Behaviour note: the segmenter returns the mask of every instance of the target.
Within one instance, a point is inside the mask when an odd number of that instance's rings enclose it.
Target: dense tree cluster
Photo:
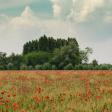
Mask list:
[[[28,42],[24,44],[23,49],[23,54],[27,54],[28,53],[42,51],[49,52],[53,52],[54,50],[54,49],[63,47],[64,46],[70,45],[69,44],[70,42],[74,42],[78,47],[78,44],[75,38],[68,38],[67,40],[63,39],[59,38],[61,39],[57,38],[59,39],[55,39],[52,37],[48,37],[45,35],[41,37],[40,36],[39,40],[33,40]]]
[[[78,64],[81,64],[80,52],[78,43],[75,38],[61,39],[62,38],[55,39],[52,37],[48,37],[45,35],[36,40],[30,41],[24,44],[23,49],[23,60],[26,65],[36,69],[64,69],[68,64],[72,64],[70,65],[74,66]]]
[[[12,53],[10,56],[7,56],[6,53],[0,52],[0,70],[39,70],[78,70],[103,70],[112,69],[112,65],[106,64],[99,65],[97,61],[98,60],[94,60],[90,63],[88,63],[89,59],[88,60],[89,54],[93,53],[92,52],[92,49],[88,47],[83,50],[81,50],[77,41],[75,38],[61,39],[55,39],[52,37],[48,37],[45,35],[36,40],[33,40],[28,42],[24,44],[23,49],[23,53],[19,55],[17,54]]]

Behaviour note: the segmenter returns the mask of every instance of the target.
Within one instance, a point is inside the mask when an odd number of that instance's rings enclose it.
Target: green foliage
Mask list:
[[[93,60],[92,63],[92,64],[94,67],[98,65],[98,61],[97,60]]]
[[[31,66],[28,66],[28,70],[33,70],[33,66],[29,65]]]
[[[111,68],[112,66],[110,68],[110,65],[106,64],[102,64],[98,67],[102,70],[107,70]]]
[[[64,67],[64,70],[73,70],[73,66],[71,63],[67,65]]]
[[[7,65],[7,69],[10,69],[10,66],[12,70],[13,69],[20,69],[20,66],[22,62],[23,57],[22,56],[17,54],[17,55],[13,53],[7,58],[7,63],[10,65]],[[12,68],[11,65],[12,63],[13,65],[13,66]],[[8,66],[9,66],[9,67],[8,68]]]
[[[72,38],[68,38],[68,40],[62,39],[55,39],[52,37],[48,37],[45,35],[41,37],[40,36],[39,40],[36,40],[30,41],[24,44],[23,49],[23,53],[24,55],[32,52],[44,51],[47,52],[52,52],[55,50],[53,49],[64,47],[62,46],[68,45],[71,41],[78,45],[77,41],[75,40],[77,39]]]
[[[93,52],[91,48],[87,47],[86,46],[85,50],[81,50],[80,53],[80,57],[81,63],[88,63],[89,59],[88,59],[90,54],[92,54],[92,52]]]
[[[83,67],[80,63],[79,65],[75,65],[74,70],[83,70]]]
[[[44,63],[42,67],[43,70],[51,70],[52,68],[51,64],[49,63]]]
[[[6,69],[7,60],[6,53],[0,52],[0,65],[3,70],[3,68]]]
[[[13,63],[8,63],[7,68],[9,70],[13,70],[14,68],[14,67]]]
[[[40,51],[48,51],[49,50],[49,46],[47,45],[49,45],[48,38],[47,39],[46,35],[45,35],[39,39],[39,43],[38,44],[39,46],[38,47]]]
[[[57,70],[57,69],[56,65],[52,65],[52,70]]]
[[[5,69],[4,66],[0,65],[0,70],[4,70]]]
[[[42,65],[36,65],[35,68],[37,70],[42,70]]]
[[[30,65],[34,66],[38,64],[41,65],[39,64],[44,64],[44,63],[49,61],[52,57],[52,53],[45,52],[42,51],[36,52],[29,53],[25,55],[24,56],[24,63],[27,63],[25,64],[29,66]]]
[[[52,59],[51,63],[57,66],[59,70],[60,69],[63,69],[64,67],[65,66],[69,64],[70,62],[73,66],[79,64],[80,63],[79,52],[79,48],[76,44],[71,42],[70,44],[69,42],[69,45],[59,48],[61,49],[56,49],[54,52],[54,57]]]
[[[23,64],[20,66],[20,70],[27,70],[28,68],[26,64]]]
[[[28,42],[24,45],[23,49],[24,59],[24,63],[28,66],[32,65],[33,66],[39,65],[43,65],[42,68],[45,69],[64,69],[64,67],[68,65],[70,62],[73,66],[80,63],[81,62],[80,60],[79,47],[78,43],[75,38],[68,38],[68,40],[62,39],[56,39],[56,40],[51,37],[48,37],[45,35],[43,36],[37,40]],[[35,47],[36,45],[37,42],[38,47]],[[52,65],[48,65],[48,63],[50,64]],[[37,67],[36,69],[38,69],[38,66]],[[26,50],[28,51],[25,51]],[[48,67],[49,66],[51,67]]]

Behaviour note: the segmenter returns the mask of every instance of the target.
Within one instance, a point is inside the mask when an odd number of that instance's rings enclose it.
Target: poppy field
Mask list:
[[[0,71],[0,112],[112,112],[112,71]]]

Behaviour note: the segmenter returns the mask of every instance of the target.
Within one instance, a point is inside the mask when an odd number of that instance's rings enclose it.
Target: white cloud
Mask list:
[[[62,9],[61,1],[59,0],[51,0],[51,1],[53,5],[52,4],[53,12],[54,17],[59,17],[61,15]]]
[[[73,0],[73,6],[72,6],[70,14],[69,13],[68,18],[70,18],[78,22],[82,22],[87,20],[91,13],[93,13],[96,9],[97,8],[98,8],[104,5],[105,1],[106,0]]]
[[[107,4],[109,5],[111,0],[72,0],[66,1],[68,0],[64,1],[66,0],[50,0],[52,3],[53,13],[54,17],[60,17],[64,16],[64,18],[70,19],[76,22],[84,22],[88,20],[96,10],[97,12],[99,8],[101,8]]]
[[[22,32],[23,28],[25,29],[32,28],[36,30],[36,28],[37,30],[38,28],[37,33],[39,33],[38,30],[40,30],[43,34],[46,33],[44,34],[54,35],[54,36],[58,35],[57,32],[63,36],[65,37],[65,32],[73,30],[72,29],[70,25],[69,25],[70,23],[66,21],[59,20],[49,19],[48,20],[42,19],[38,18],[40,17],[35,16],[35,15],[31,9],[29,9],[31,8],[27,6],[20,16],[19,17],[15,17],[10,20],[9,25],[10,26],[11,26],[16,29],[20,29]]]
[[[29,5],[32,3],[35,3],[36,1],[36,3],[42,0],[0,0],[0,9],[5,9],[12,8],[20,6],[24,6]]]
[[[29,9],[31,8],[27,6],[20,16],[18,17],[11,18],[13,19],[11,20],[9,25],[15,26],[16,27],[24,25],[28,25],[26,26],[31,25],[29,26],[33,25],[34,25],[33,19],[35,19],[35,18],[31,9]]]
[[[105,17],[104,20],[104,21],[108,23],[112,23],[112,15],[109,15]]]
[[[9,8],[20,6],[29,5],[31,3],[35,2],[36,1],[40,1],[38,0],[0,0],[0,9],[4,9]]]

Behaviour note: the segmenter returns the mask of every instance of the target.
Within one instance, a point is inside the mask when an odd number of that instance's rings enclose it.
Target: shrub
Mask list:
[[[4,70],[5,69],[4,66],[0,66],[0,70]]]
[[[74,70],[83,70],[83,66],[80,64],[81,65],[76,65],[74,68]]]
[[[57,70],[57,67],[54,65],[52,65],[52,70]]]
[[[42,67],[43,70],[51,70],[52,68],[51,64],[49,63],[44,63]]]
[[[27,65],[23,64],[20,66],[20,70],[27,70],[28,69]]]
[[[32,65],[32,66],[36,66],[38,63],[40,65],[46,63],[47,61],[48,63],[52,56],[52,53],[44,52],[40,51],[38,52],[32,52],[25,55],[24,54],[24,59],[23,59],[25,64],[29,66]]]
[[[31,66],[28,66],[28,70],[33,70],[33,66],[29,65]]]
[[[42,70],[42,65],[36,65],[35,68],[37,70]]]
[[[13,63],[8,63],[7,68],[9,70],[15,69],[14,68],[14,67]]]
[[[64,70],[72,70],[73,69],[73,65],[71,63],[67,65],[64,67]]]

